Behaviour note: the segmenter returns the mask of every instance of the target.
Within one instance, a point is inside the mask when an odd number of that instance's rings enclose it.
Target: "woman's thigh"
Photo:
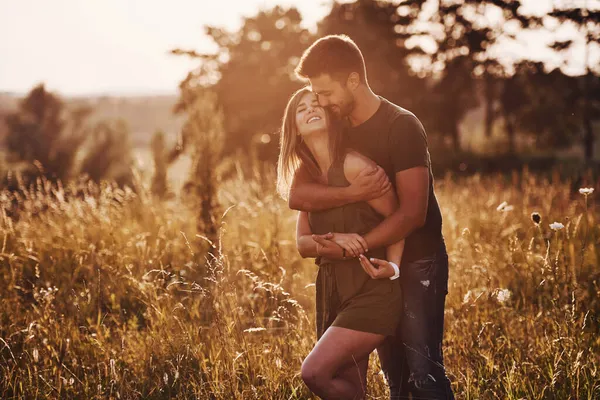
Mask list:
[[[384,341],[385,336],[372,333],[353,330],[335,326],[331,326],[325,332],[311,352],[304,361],[304,367],[308,368],[324,377],[333,377],[347,368],[352,368],[364,361],[368,361],[369,354]]]
[[[367,355],[367,357],[353,365],[350,365],[344,368],[337,373],[336,377],[343,379],[348,382],[352,382],[354,386],[361,389],[362,393],[366,393],[366,387],[367,381],[366,376],[368,368],[369,358]]]

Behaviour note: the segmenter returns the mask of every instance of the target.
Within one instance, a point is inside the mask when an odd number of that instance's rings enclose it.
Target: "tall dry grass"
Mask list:
[[[108,185],[78,184],[58,188],[40,181],[37,187],[20,194],[0,193],[0,398],[102,398],[295,399],[312,398],[299,377],[301,361],[314,345],[314,279],[317,268],[311,260],[301,260],[294,247],[295,215],[275,194],[273,172],[248,179],[238,173],[220,184],[218,197],[226,212],[217,216],[220,240],[209,242],[196,227],[197,211],[184,201],[156,202],[142,186],[135,192]],[[600,397],[600,272],[600,228],[595,197],[570,192],[571,182],[548,181],[525,172],[509,180],[499,177],[443,178],[435,183],[444,218],[444,232],[451,260],[450,283],[446,315],[445,360],[458,399],[592,399]],[[370,398],[386,398],[386,388],[374,357],[369,372]],[[565,228],[554,231],[548,225],[558,220]],[[531,220],[532,211],[542,216],[539,226]]]

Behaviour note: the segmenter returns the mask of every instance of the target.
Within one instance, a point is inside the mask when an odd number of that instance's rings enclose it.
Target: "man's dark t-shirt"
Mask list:
[[[375,114],[362,124],[348,129],[346,145],[371,159],[385,170],[395,189],[395,173],[411,168],[424,166],[428,168],[430,177],[427,215],[424,225],[411,233],[406,239],[402,262],[410,262],[433,254],[438,250],[442,237],[441,229],[442,225],[442,219],[439,207],[433,189],[433,178],[425,130],[414,114],[380,97],[381,103]]]

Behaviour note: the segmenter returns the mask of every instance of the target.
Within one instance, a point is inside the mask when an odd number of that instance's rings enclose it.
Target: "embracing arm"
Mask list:
[[[289,208],[301,211],[319,211],[342,206],[347,204],[363,200],[367,200],[380,196],[384,193],[390,191],[391,185],[384,172],[381,168],[375,167],[364,170],[350,186],[344,187],[329,186],[315,182],[305,168],[301,166],[296,172],[290,189],[289,198]]]
[[[343,258],[343,252],[342,248],[336,245],[323,246],[314,241],[310,226],[307,212],[302,211],[298,213],[297,225],[296,242],[299,253],[303,258],[316,257],[320,255],[333,259],[339,259]]]
[[[346,158],[344,165],[344,172],[350,182],[352,182],[360,172],[366,168],[372,168],[376,163],[357,152],[350,152]],[[376,199],[369,200],[368,203],[375,211],[387,218],[396,212],[398,208],[398,200],[394,192],[391,190]],[[367,240],[367,248],[375,248],[387,246],[386,251],[387,261],[393,262],[399,265],[401,260],[404,249],[404,238],[395,242],[378,245]]]
[[[391,159],[395,176],[396,190],[400,206],[379,225],[364,237],[369,246],[378,247],[385,246],[405,238],[418,228],[422,227],[425,223],[427,215],[430,183],[430,158],[427,146],[426,134],[423,126],[413,114],[404,114],[395,120],[390,131],[387,144],[393,157]]]
[[[364,237],[369,247],[378,247],[385,246],[405,238],[415,230],[423,226],[426,220],[427,212],[429,189],[429,170],[425,167],[415,167],[396,173],[396,180],[397,191],[400,205],[397,209],[375,228],[366,235]]]

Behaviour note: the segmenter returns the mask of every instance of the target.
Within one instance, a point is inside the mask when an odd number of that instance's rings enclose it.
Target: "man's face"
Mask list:
[[[310,79],[312,90],[317,96],[317,100],[321,106],[329,109],[335,115],[340,118],[348,116],[353,111],[355,102],[353,94],[347,85],[347,81],[341,82],[333,78],[328,74],[322,74],[317,77]]]

